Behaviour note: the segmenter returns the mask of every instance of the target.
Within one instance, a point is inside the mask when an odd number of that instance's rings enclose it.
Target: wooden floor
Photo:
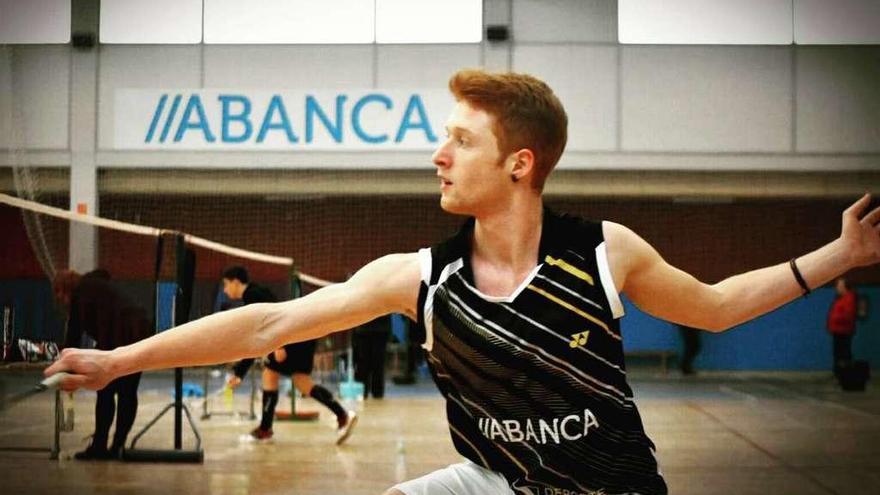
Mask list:
[[[93,425],[93,393],[79,392],[75,400],[76,428],[61,435],[61,459],[49,461],[47,452],[0,451],[0,492],[11,494],[48,493],[71,495],[100,493],[163,494],[379,494],[396,482],[416,477],[458,460],[446,430],[442,400],[429,382],[409,387],[390,387],[387,398],[358,403],[362,419],[347,445],[336,447],[333,415],[311,400],[298,400],[298,409],[322,411],[317,423],[277,422],[273,444],[252,444],[240,440],[255,424],[246,418],[218,415],[200,421],[199,400],[189,400],[204,441],[204,464],[139,464],[116,462],[82,462],[69,459],[72,453],[84,447]],[[870,383],[867,392],[842,392],[825,373],[718,374],[705,372],[692,379],[639,370],[629,373],[646,428],[658,447],[658,458],[672,494],[825,494],[880,493],[880,387]],[[0,411],[0,447],[49,447],[52,441],[52,410],[51,393]],[[140,390],[141,404],[135,433],[170,401],[171,374],[157,373],[146,376]],[[166,448],[172,443],[171,419],[167,416],[139,442],[139,447]],[[3,392],[9,394],[34,381],[35,374],[0,373]],[[247,391],[237,392],[233,408],[247,411]],[[225,412],[228,404],[218,399],[211,410]],[[185,435],[185,447],[193,444],[192,434]],[[199,382],[197,374],[186,379]]]

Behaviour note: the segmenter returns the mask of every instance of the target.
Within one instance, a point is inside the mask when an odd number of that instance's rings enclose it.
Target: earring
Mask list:
[[[511,174],[511,178],[512,182],[517,183],[519,179],[515,174]]]

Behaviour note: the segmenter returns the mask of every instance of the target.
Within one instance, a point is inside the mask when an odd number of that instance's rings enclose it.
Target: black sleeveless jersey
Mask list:
[[[422,343],[434,379],[445,399],[451,437],[458,452],[473,462],[503,474],[516,494],[664,494],[668,492],[654,455],[654,445],[646,435],[626,377],[619,321],[624,311],[609,271],[601,223],[553,213],[545,209],[537,267],[509,297],[492,297],[479,292],[470,267],[470,246],[475,222],[471,218],[453,238],[419,253],[422,279],[419,297],[419,326],[415,336]]]

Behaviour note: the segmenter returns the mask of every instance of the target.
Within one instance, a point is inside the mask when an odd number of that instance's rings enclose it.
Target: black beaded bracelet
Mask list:
[[[796,280],[800,286],[803,290],[803,297],[810,295],[811,290],[804,279],[797,266],[795,260],[797,258],[792,258],[789,263],[792,271]]]

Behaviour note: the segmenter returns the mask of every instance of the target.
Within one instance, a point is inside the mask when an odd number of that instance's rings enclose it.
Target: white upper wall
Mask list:
[[[617,148],[617,133],[619,118],[617,110],[617,69],[619,52],[615,46],[565,44],[552,47],[533,45],[517,46],[513,57],[515,69],[541,78],[551,86],[565,107],[569,118],[568,150],[613,151]]]
[[[622,51],[622,149],[629,151],[701,152],[787,152],[791,150],[791,52],[784,48],[751,47],[647,46],[627,46]]]
[[[478,44],[456,44],[452,45],[384,45],[376,47],[376,87],[386,89],[406,89],[419,88],[425,90],[446,90],[449,78],[457,70],[464,67],[476,67],[481,65],[481,50]]]
[[[880,55],[879,46],[671,46],[620,45],[616,41],[616,4],[604,1],[550,0],[486,0],[486,23],[510,25],[511,41],[505,43],[350,45],[102,45],[97,53],[97,142],[99,158],[112,155],[114,167],[130,163],[165,163],[169,165],[277,163],[281,166],[306,166],[326,161],[327,154],[301,154],[250,152],[237,156],[170,154],[154,151],[114,152],[114,96],[117,89],[132,88],[171,89],[291,90],[400,89],[445,90],[449,76],[458,68],[479,66],[528,72],[546,80],[555,89],[570,115],[569,142],[562,167],[712,168],[706,155],[729,161],[733,167],[765,168],[780,156],[790,158],[787,165],[818,154],[861,155],[863,163],[880,151]],[[69,116],[72,85],[70,62],[74,50],[69,46],[0,46],[0,148],[24,146],[33,150],[70,150]],[[394,163],[398,166],[429,166],[424,154],[384,151],[345,156],[346,163],[356,163],[361,155],[368,164]]]
[[[579,43],[600,42],[617,43],[617,2],[605,0],[512,0],[513,23],[512,29],[515,42],[522,43],[547,42],[575,42]]]
[[[0,46],[0,149],[69,150],[70,66],[70,51],[66,46],[35,45],[12,48]]]
[[[68,43],[71,38],[71,0],[0,0],[0,44],[39,44]]]
[[[795,99],[798,105],[795,125],[797,152],[838,153],[880,153],[880,49],[873,47],[811,47],[798,50]]]
[[[876,0],[794,0],[794,42],[800,44],[880,44],[880,3]]]
[[[101,47],[101,61],[99,65],[98,112],[98,149],[112,149],[112,139],[114,132],[114,96],[116,88],[178,88],[187,89],[200,88],[202,84],[202,47],[194,45],[177,46],[173,45],[135,46],[110,45]]]

